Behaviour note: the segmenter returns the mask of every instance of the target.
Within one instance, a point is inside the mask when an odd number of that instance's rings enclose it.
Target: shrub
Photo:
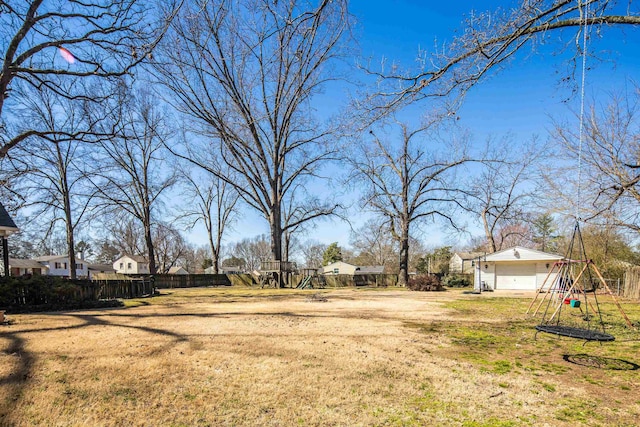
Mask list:
[[[90,285],[90,282],[80,280],[72,281],[53,276],[33,276],[29,277],[0,277],[0,307],[12,312],[50,309],[81,308],[88,302],[92,302],[90,296],[83,296],[82,285]]]
[[[472,284],[469,278],[461,275],[450,275],[445,277],[443,281],[443,285],[449,287],[454,287],[458,288],[465,287],[470,287]]]
[[[424,274],[411,277],[409,279],[407,286],[410,290],[417,291],[443,291],[444,287],[441,285],[439,277],[435,275]]]

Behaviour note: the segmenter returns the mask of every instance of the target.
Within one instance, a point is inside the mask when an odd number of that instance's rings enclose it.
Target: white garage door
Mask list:
[[[496,289],[532,290],[536,290],[536,269],[535,264],[505,264],[496,264]]]

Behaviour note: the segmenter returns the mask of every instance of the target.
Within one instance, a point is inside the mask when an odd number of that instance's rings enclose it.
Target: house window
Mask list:
[[[333,274],[337,275],[338,273],[339,275],[339,268],[334,268],[333,270]]]
[[[127,263],[127,269],[132,269],[132,263]]]
[[[82,270],[83,269],[83,265],[84,264],[80,263],[76,265],[76,269]]]
[[[55,262],[54,264],[54,268],[57,269],[61,269],[62,267],[61,263],[59,262]]]
[[[67,262],[63,263],[63,269],[67,269],[68,268],[68,264],[66,263]]]
[[[124,268],[124,264],[122,261],[120,264],[120,269],[123,269]]]

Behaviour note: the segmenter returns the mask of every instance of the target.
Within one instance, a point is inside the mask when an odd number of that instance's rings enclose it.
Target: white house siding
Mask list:
[[[480,267],[479,274],[477,267],[474,280],[475,284],[474,288],[479,289],[479,284],[484,282],[485,289],[495,289],[495,263],[486,263],[482,262],[479,266]]]
[[[357,267],[353,265],[341,261],[337,261],[321,268],[323,270],[319,274],[332,275],[353,275]]]
[[[53,262],[50,266],[48,275],[57,276],[70,277],[70,270],[67,268],[55,268]],[[88,272],[85,265],[82,269],[76,269],[76,277],[88,277]],[[81,265],[78,262],[77,265]]]
[[[149,269],[147,260],[142,257],[137,256],[135,257],[125,255],[114,261],[113,266],[114,270],[118,273],[125,274],[149,274]]]
[[[449,272],[452,273],[461,273],[463,270],[463,261],[461,257],[456,253],[454,253],[454,254],[451,258],[449,264]]]
[[[485,256],[485,254],[480,252],[457,252],[452,255],[449,264],[449,272],[453,274],[456,273],[473,274],[475,269],[474,266],[477,259]]]
[[[34,259],[48,268],[48,275],[56,276],[69,277],[69,257],[62,257],[47,256]],[[80,278],[88,276],[88,265],[85,260],[76,259],[76,277]]]

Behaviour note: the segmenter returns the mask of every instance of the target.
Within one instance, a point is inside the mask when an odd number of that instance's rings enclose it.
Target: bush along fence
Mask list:
[[[116,282],[110,283],[93,282],[88,280],[70,280],[52,276],[34,276],[26,278],[0,278],[0,309],[12,312],[104,307],[123,305],[115,299],[147,295],[153,293],[153,285],[151,281],[138,280],[127,283]]]

